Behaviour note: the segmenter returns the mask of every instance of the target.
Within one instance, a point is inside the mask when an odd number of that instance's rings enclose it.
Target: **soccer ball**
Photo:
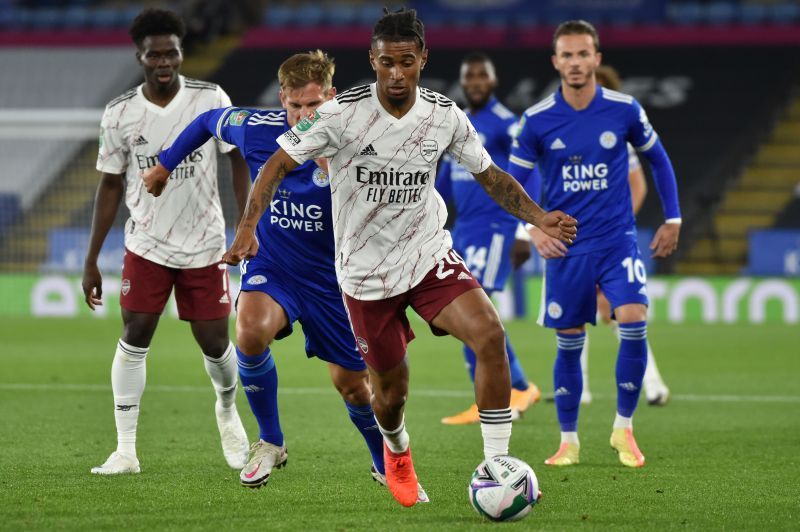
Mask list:
[[[479,514],[495,521],[517,520],[521,519],[530,513],[532,507],[538,500],[540,495],[537,477],[531,467],[522,460],[509,456],[496,456],[479,464],[473,473],[468,489],[470,503]]]

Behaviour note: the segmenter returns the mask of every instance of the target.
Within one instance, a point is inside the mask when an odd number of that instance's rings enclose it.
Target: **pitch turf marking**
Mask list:
[[[693,402],[754,402],[777,403],[800,403],[800,396],[788,395],[728,395],[678,394],[671,396],[671,400]],[[52,383],[0,383],[0,391],[65,391],[88,392],[111,392],[110,384]],[[159,393],[212,393],[211,386],[148,385],[145,391]],[[411,396],[440,397],[453,397],[457,398],[470,397],[474,395],[471,391],[451,390],[412,389]],[[306,394],[333,395],[336,391],[331,387],[289,387],[283,386],[278,389],[281,394],[299,395]],[[616,396],[592,393],[593,397],[599,399],[612,399]]]

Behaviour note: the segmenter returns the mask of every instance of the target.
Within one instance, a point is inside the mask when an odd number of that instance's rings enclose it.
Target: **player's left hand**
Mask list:
[[[236,233],[234,240],[230,247],[222,257],[222,261],[230,265],[237,265],[243,260],[255,256],[259,248],[259,244],[254,232],[250,229],[244,228],[240,226]]]
[[[513,269],[515,270],[522,266],[531,256],[531,245],[530,241],[519,239],[516,238],[511,248],[511,260]]]
[[[550,236],[568,244],[572,245],[577,235],[577,220],[561,211],[557,210],[544,213],[537,225],[541,231]]]
[[[649,247],[653,252],[651,256],[655,258],[664,258],[670,255],[677,249],[681,224],[677,223],[673,223],[669,224],[665,223],[660,226],[655,235]]]
[[[155,166],[147,169],[141,172],[140,174],[145,185],[147,192],[156,197],[160,196],[166,185],[170,173],[160,162]]]

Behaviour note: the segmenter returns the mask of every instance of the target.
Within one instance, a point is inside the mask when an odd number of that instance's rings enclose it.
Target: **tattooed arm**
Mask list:
[[[492,164],[487,169],[474,175],[475,179],[502,208],[519,219],[536,226],[549,235],[571,244],[575,238],[577,221],[570,216],[560,211],[546,212],[528,196],[521,184],[511,175],[501,170],[496,165]]]
[[[231,246],[221,259],[228,264],[233,265],[237,264],[242,260],[254,256],[258,250],[258,242],[255,236],[255,230],[259,220],[271,202],[276,191],[284,176],[299,165],[284,150],[279,148],[267,161],[260,171],[250,191],[247,201],[244,214],[238,226],[235,238]]]

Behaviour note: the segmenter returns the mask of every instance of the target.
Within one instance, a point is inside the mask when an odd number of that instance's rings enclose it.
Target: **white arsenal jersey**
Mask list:
[[[437,162],[446,151],[471,173],[483,172],[492,162],[466,115],[450,99],[424,88],[417,88],[415,105],[401,118],[395,118],[384,109],[376,96],[376,85],[372,84],[351,89],[319,107],[314,115],[301,121],[278,139],[279,144],[298,163],[325,156],[329,161],[336,257],[337,276],[344,292],[356,299],[367,300],[385,299],[408,291],[419,283],[453,245],[450,236],[443,228],[447,215],[445,204],[434,188]]]
[[[112,100],[106,107],[101,124],[100,145],[96,169],[102,172],[125,175],[127,181],[125,199],[130,215],[125,227],[125,245],[128,250],[149,260],[165,266],[182,269],[204,267],[220,261],[225,249],[224,222],[217,184],[217,149],[228,153],[234,147],[217,141],[209,141],[192,153],[173,171],[161,196],[157,198],[148,193],[139,173],[157,164],[160,151],[170,145],[184,128],[198,115],[209,110],[232,105],[229,98],[218,85],[181,77],[179,91],[166,107],[159,107],[144,97],[141,85]]]

